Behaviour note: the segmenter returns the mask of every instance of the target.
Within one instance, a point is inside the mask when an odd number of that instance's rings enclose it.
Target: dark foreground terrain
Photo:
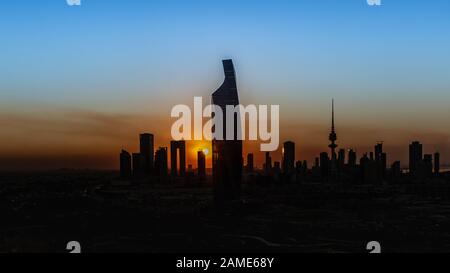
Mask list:
[[[231,252],[235,253],[258,252],[365,252],[367,242],[375,240],[381,243],[384,252],[450,252],[450,187],[444,182],[390,186],[355,186],[347,187],[305,183],[301,185],[244,185],[242,202],[234,204],[223,210],[215,209],[210,187],[207,182],[203,186],[187,187],[182,182],[174,182],[169,185],[156,185],[143,181],[136,183],[117,180],[117,173],[88,171],[82,172],[59,171],[50,173],[0,174],[0,252],[67,252],[66,245],[68,241],[80,241],[83,252],[150,252],[161,253],[185,252],[189,253],[206,252]]]

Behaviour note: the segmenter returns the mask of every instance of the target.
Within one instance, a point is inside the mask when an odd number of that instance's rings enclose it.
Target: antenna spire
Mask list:
[[[335,142],[337,139],[337,135],[335,131],[335,127],[334,110],[334,99],[332,99],[332,122],[331,131],[329,137],[330,142],[331,140],[331,144],[328,146],[332,149],[332,153],[334,153],[336,148],[337,148],[337,144]]]
[[[333,133],[335,131],[334,116],[334,97],[332,100],[332,129]]]

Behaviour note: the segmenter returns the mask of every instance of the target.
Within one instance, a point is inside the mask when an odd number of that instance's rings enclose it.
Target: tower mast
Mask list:
[[[331,172],[332,176],[336,174],[337,170],[337,161],[336,148],[339,146],[335,143],[337,139],[337,135],[335,131],[335,127],[334,108],[334,99],[332,99],[332,120],[331,131],[329,135],[329,139],[331,143],[330,143],[328,147],[331,149]]]

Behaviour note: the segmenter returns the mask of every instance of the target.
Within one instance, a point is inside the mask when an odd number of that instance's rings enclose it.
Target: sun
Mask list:
[[[210,142],[204,141],[195,141],[190,144],[190,145],[191,157],[192,159],[197,160],[198,154],[198,152],[202,152],[206,157],[210,157],[212,153],[212,147]]]

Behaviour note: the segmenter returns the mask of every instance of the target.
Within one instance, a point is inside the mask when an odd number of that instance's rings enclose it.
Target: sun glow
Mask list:
[[[200,151],[202,151],[205,155],[207,157],[211,156],[212,146],[211,142],[205,141],[193,141],[191,142],[190,143],[190,147],[189,149],[192,153],[193,158],[196,160],[197,160],[197,153]]]

